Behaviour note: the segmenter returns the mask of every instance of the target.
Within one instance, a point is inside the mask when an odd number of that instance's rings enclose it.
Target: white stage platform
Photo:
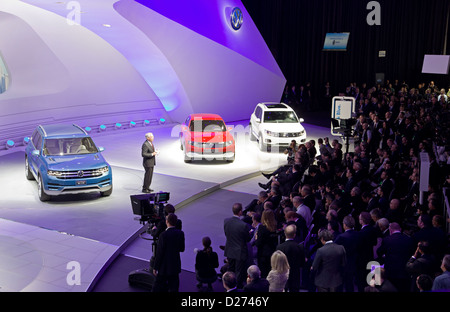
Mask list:
[[[1,200],[0,209],[0,291],[67,292],[86,292],[93,286],[104,270],[121,253],[141,259],[149,259],[151,255],[151,243],[138,237],[143,228],[132,213],[130,195],[140,193],[144,173],[140,151],[145,132],[153,132],[155,136],[155,145],[160,151],[157,161],[152,187],[156,191],[170,192],[170,203],[176,206],[178,216],[182,219],[186,240],[186,250],[182,255],[182,266],[184,270],[193,271],[195,258],[194,248],[201,248],[202,236],[210,236],[222,263],[223,255],[218,246],[224,244],[223,220],[231,215],[231,205],[237,201],[245,205],[261,190],[256,183],[268,181],[259,173],[276,168],[286,162],[286,156],[280,153],[261,153],[255,142],[250,142],[246,130],[249,121],[233,123],[237,147],[236,160],[232,163],[203,161],[189,164],[184,163],[177,135],[177,126],[165,125],[154,127],[139,127],[92,134],[97,145],[105,147],[104,156],[113,168],[114,191],[110,197],[103,198],[96,194],[77,196],[61,196],[44,203],[38,200],[36,181],[26,181],[24,171],[24,148],[20,147],[0,152],[0,196]],[[305,124],[309,140],[332,135],[329,129]],[[73,285],[73,268],[67,265],[74,261],[80,264],[80,284]]]

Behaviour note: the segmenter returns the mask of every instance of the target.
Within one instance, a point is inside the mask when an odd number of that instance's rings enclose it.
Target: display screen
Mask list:
[[[350,34],[351,33],[327,33],[325,39],[323,50],[328,51],[346,51]]]

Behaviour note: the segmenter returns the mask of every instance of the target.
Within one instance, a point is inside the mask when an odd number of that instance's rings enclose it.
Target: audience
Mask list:
[[[448,221],[445,212],[443,186],[450,187],[449,109],[449,97],[433,84],[421,83],[418,88],[411,88],[406,84],[368,86],[353,84],[347,88],[348,95],[356,98],[356,124],[353,150],[344,153],[339,139],[320,138],[317,142],[310,140],[304,144],[292,143],[287,151],[287,163],[269,174],[262,174],[270,181],[259,184],[264,191],[242,211],[242,205],[233,210],[233,217],[226,220],[224,226],[226,241],[225,254],[232,270],[223,275],[223,285],[229,291],[244,287],[245,291],[295,292],[299,291],[394,292],[442,291],[450,289],[450,269],[449,240],[445,228]],[[430,162],[428,191],[420,198],[420,161],[425,154],[429,157]],[[368,286],[367,278],[371,272],[367,267],[374,260],[383,266]],[[257,249],[255,260],[248,252],[252,243]],[[247,284],[243,285],[247,269]]]

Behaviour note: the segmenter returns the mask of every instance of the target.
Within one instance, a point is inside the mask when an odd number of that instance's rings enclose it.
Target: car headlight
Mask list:
[[[230,141],[226,141],[225,144],[225,146],[229,146],[233,144],[233,142],[231,139]]]
[[[271,131],[266,130],[266,132],[265,130],[266,135],[271,136],[275,136],[276,133],[275,133]]]
[[[188,141],[188,144],[195,147],[201,147],[199,148],[203,147],[203,143],[202,142]]]
[[[49,170],[47,171],[47,175],[52,176],[59,177],[63,176],[63,172],[59,171]]]
[[[109,168],[110,167],[106,166],[95,170],[93,170],[93,175],[100,175],[107,174],[109,172]]]

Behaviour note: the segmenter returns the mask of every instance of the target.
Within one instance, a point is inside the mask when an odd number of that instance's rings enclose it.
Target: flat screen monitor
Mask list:
[[[153,198],[152,197],[153,194],[139,194],[137,195],[130,195],[133,213],[134,215],[147,216],[152,216],[157,214],[157,211],[154,204],[150,202]]]
[[[323,50],[326,51],[347,51],[347,47],[350,34],[351,33],[327,33],[325,39]]]
[[[444,75],[449,73],[450,61],[450,55],[425,55],[423,64],[422,73],[429,74],[442,74]]]

